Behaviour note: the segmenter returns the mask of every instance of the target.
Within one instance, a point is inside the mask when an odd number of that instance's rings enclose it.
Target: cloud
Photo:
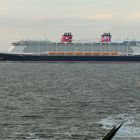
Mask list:
[[[100,24],[109,22],[113,19],[113,15],[109,14],[96,14],[92,17],[58,17],[51,18],[41,17],[26,18],[4,17],[0,17],[0,28],[30,28],[34,29],[39,28],[62,28],[66,27],[81,28],[86,27],[88,28],[90,26],[95,26],[95,24]]]
[[[107,14],[103,13],[101,14],[97,14],[93,16],[93,19],[98,20],[108,20],[113,18],[113,15],[111,14],[105,13]]]
[[[73,17],[69,18],[66,17],[62,18],[38,18],[40,17],[36,18],[8,18],[8,17],[6,18],[0,17],[0,27],[9,28],[38,28],[51,27],[49,28],[53,27],[57,27],[72,26],[88,26],[94,23],[93,22],[91,19],[87,18],[77,18]]]
[[[127,14],[126,17],[127,20],[131,20],[140,21],[140,11],[134,11],[134,12]]]

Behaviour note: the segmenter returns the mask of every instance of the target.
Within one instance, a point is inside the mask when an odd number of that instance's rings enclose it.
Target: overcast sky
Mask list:
[[[64,32],[72,32],[75,39],[87,39],[98,38],[102,32],[111,32],[114,40],[119,39],[125,37],[132,39],[140,39],[140,0],[0,0],[0,50],[7,50],[11,46],[11,42],[23,39],[40,39],[47,38],[54,41],[59,41],[60,35]]]

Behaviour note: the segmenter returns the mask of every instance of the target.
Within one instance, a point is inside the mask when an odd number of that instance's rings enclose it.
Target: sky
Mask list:
[[[140,0],[0,0],[0,51],[4,51],[10,48],[12,42],[25,39],[32,39],[36,40],[43,39],[48,39],[52,41],[59,41],[61,35],[65,32],[72,32],[75,40],[98,39],[103,32],[109,32],[112,34],[113,40],[117,40],[125,38],[134,39],[140,40]]]

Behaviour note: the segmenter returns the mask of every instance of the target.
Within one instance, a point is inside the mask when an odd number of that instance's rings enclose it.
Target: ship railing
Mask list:
[[[140,56],[140,53],[133,53],[133,55],[137,55]]]
[[[48,52],[47,55],[54,56],[76,56],[74,55],[79,56],[117,56],[120,54],[117,52]]]
[[[132,53],[121,53],[120,51],[119,56],[132,56],[136,54]]]

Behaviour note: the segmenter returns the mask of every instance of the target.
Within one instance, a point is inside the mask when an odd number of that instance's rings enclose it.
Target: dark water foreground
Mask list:
[[[125,120],[124,124],[114,139],[117,140],[140,140],[140,63],[105,64],[103,63],[98,64],[88,63],[0,63],[0,140],[74,140],[89,140],[100,139],[115,125],[120,123]]]

